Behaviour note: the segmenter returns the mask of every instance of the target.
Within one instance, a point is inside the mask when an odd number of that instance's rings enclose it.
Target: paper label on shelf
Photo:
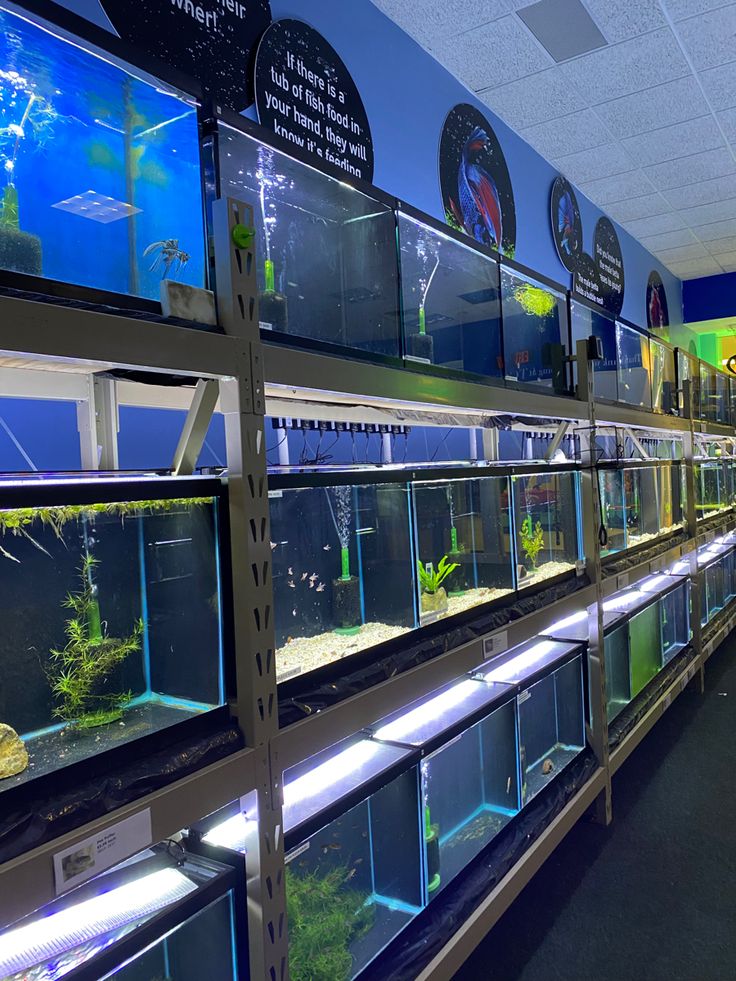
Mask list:
[[[421,364],[430,364],[432,363],[430,359],[414,356],[409,354],[405,354],[404,357],[405,360]]]
[[[279,683],[284,682],[288,680],[301,674],[303,669],[299,666],[295,666],[279,675],[278,680]]]
[[[268,499],[278,499],[283,497],[283,490],[268,490]]]
[[[584,560],[577,560],[575,565],[576,575],[581,577],[585,572],[586,568],[586,564]]]
[[[53,855],[55,889],[57,896],[119,863],[152,844],[151,809],[145,809],[68,848]]]
[[[518,699],[518,704],[522,704],[528,700],[531,696],[531,690],[527,690],[519,694]]]
[[[310,841],[306,841],[292,850],[286,855],[284,860],[285,864],[288,864],[304,852],[310,848]]]
[[[629,576],[627,572],[618,576],[617,581],[617,587],[620,589],[628,587],[629,583]]]
[[[273,329],[273,324],[268,322],[260,321],[259,322],[259,328],[262,329],[272,331]]]
[[[484,655],[486,658],[503,652],[508,648],[508,631],[501,631],[484,640]]]

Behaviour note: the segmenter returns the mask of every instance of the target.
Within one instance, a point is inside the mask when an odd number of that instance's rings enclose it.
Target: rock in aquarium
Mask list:
[[[22,740],[13,728],[6,724],[0,723],[0,779],[7,778],[18,774],[25,770],[29,762],[28,754]]]

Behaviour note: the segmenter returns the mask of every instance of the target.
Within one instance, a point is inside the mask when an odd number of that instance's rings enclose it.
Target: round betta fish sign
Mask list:
[[[258,45],[255,66],[255,94],[259,121],[288,143],[360,179],[372,182],[374,167],[373,142],[367,115],[358,90],[343,61],[323,36],[302,21],[283,19],[271,24]]]
[[[106,15],[119,36],[176,69],[196,79],[219,103],[238,113],[253,102],[250,60],[255,44],[272,19],[270,0],[146,0],[100,0]]]
[[[577,267],[578,259],[582,251],[583,231],[578,203],[573,188],[561,174],[553,182],[551,192],[551,225],[556,249],[561,262],[569,272],[574,273]]]
[[[618,237],[612,222],[606,217],[600,217],[596,225],[593,242],[593,257],[597,267],[602,288],[603,303],[607,310],[618,317],[623,306],[624,292],[624,267],[622,253]]]
[[[514,197],[509,172],[502,149],[490,123],[476,108],[468,104],[459,104],[450,111],[445,121],[441,135],[439,153],[439,176],[446,223],[510,257],[514,257],[516,242],[516,219]]]
[[[646,295],[647,325],[649,329],[659,329],[669,326],[669,320],[667,300],[664,284],[659,273],[654,269],[649,276]]]

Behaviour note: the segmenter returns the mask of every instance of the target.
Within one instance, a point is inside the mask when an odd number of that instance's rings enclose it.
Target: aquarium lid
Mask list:
[[[494,658],[479,669],[477,676],[490,683],[514,684],[526,687],[567,661],[581,654],[582,650],[580,644],[538,638],[533,641],[514,648]]]
[[[482,683],[480,679],[466,678],[436,691],[423,699],[419,699],[371,727],[374,739],[421,748],[425,753],[431,752],[440,745],[452,739],[490,713],[493,708],[513,698],[517,690],[511,685]]]
[[[75,476],[44,475],[40,478],[35,475],[20,479],[16,477],[6,480],[0,479],[0,510],[71,505],[86,505],[116,503],[131,503],[155,500],[218,497],[224,492],[222,478],[209,475],[195,475],[183,477],[163,476],[155,474],[140,473],[135,475],[120,475],[108,474],[101,477],[82,474]]]
[[[665,594],[673,589],[677,588],[687,579],[687,575],[674,575],[663,572],[649,576],[636,584],[636,588],[642,592],[649,595],[660,596]]]
[[[589,617],[587,609],[581,609],[553,623],[543,632],[544,636],[557,640],[583,642],[587,642],[589,636],[588,621]]]

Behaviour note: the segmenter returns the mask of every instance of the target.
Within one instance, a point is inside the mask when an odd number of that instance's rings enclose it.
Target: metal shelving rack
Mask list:
[[[288,978],[287,935],[281,796],[283,770],[475,667],[494,653],[533,637],[572,611],[590,606],[589,671],[593,696],[589,740],[599,764],[591,777],[420,975],[422,981],[448,979],[585,812],[608,824],[612,817],[611,777],[681,691],[696,678],[702,684],[704,663],[736,621],[736,613],[726,610],[704,643],[700,628],[700,590],[695,548],[716,533],[696,528],[692,463],[696,434],[734,438],[734,429],[685,416],[669,416],[628,406],[597,403],[593,395],[593,373],[579,345],[577,398],[448,379],[260,342],[254,253],[233,243],[233,226],[253,224],[249,208],[231,199],[216,203],[214,247],[220,335],[0,294],[0,396],[60,399],[76,403],[84,468],[99,469],[117,466],[117,410],[120,404],[182,409],[188,413],[171,469],[178,474],[192,471],[213,411],[225,415],[233,572],[234,646],[238,696],[230,707],[244,734],[247,748],[0,867],[0,928],[54,898],[53,854],[140,811],[150,810],[154,841],[163,838],[239,797],[250,812],[257,806],[259,843],[246,860],[251,978]],[[447,425],[450,417],[483,428],[489,417],[501,415],[560,438],[569,432],[580,437],[584,545],[590,586],[289,727],[279,731],[274,649],[264,419],[265,415]],[[615,749],[609,752],[605,701],[602,602],[606,596],[684,557],[689,559],[693,594],[694,656]],[[600,509],[595,450],[595,432],[610,427],[682,437],[688,490],[687,537],[621,573],[606,575],[598,540]],[[190,376],[193,389],[151,386],[99,376],[117,367]],[[736,518],[729,513],[717,530],[736,527]],[[494,440],[483,447],[493,453]]]

